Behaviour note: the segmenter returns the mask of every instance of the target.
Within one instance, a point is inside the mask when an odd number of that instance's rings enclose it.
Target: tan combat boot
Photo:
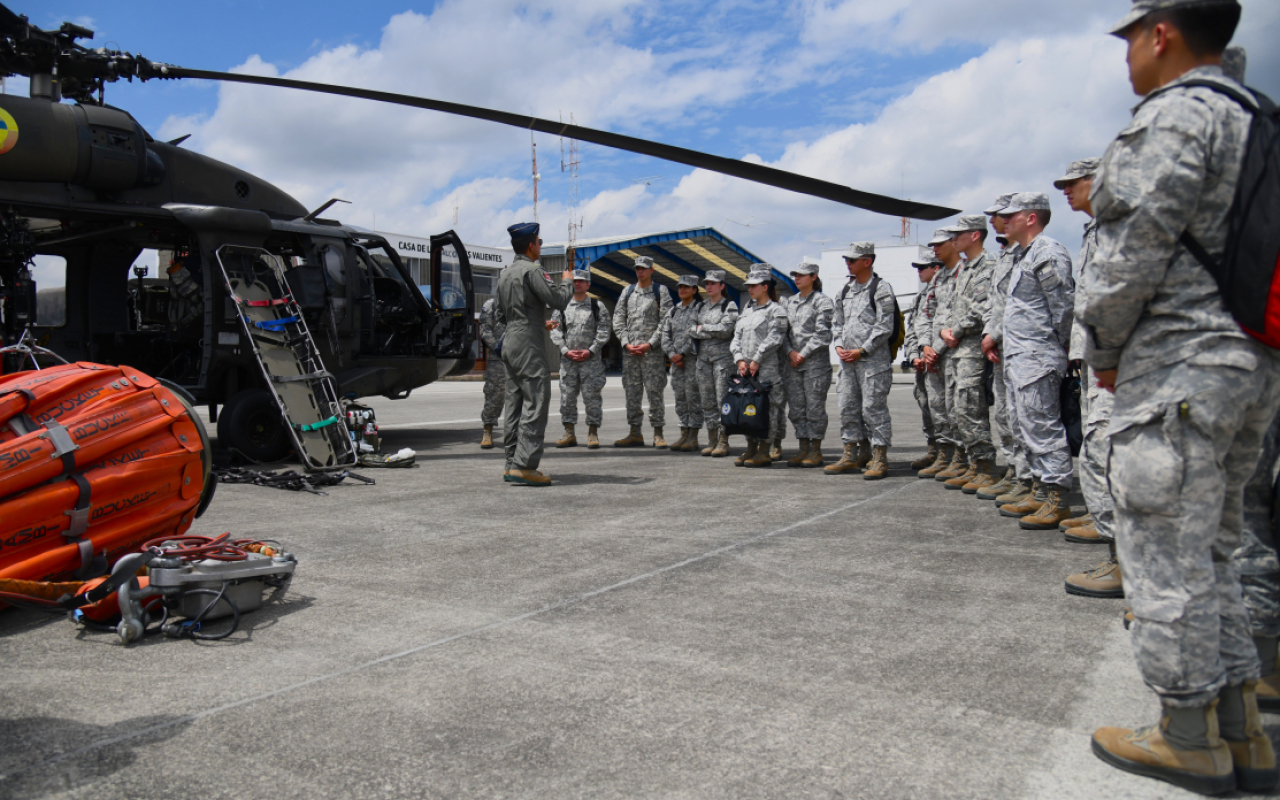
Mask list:
[[[962,488],[976,477],[977,461],[971,461],[964,473],[956,477],[948,479],[944,482],[944,486],[949,490],[962,490]]]
[[[933,479],[940,472],[946,470],[954,456],[956,446],[951,444],[943,443],[938,448],[938,455],[932,465],[921,470],[917,473],[918,477],[924,479]]]
[[[774,438],[767,452],[768,457],[772,460],[781,460],[782,456],[782,438]]]
[[[1280,669],[1280,640],[1276,637],[1266,637],[1254,636],[1253,640],[1262,666],[1261,672],[1262,678],[1256,688],[1258,705],[1261,710],[1274,713],[1280,710]]]
[[[798,440],[800,445],[799,450],[795,456],[787,460],[788,467],[802,467],[804,459],[808,456],[810,445],[810,439],[802,438]]]
[[[976,493],[976,498],[984,500],[993,500],[1011,490],[1016,484],[1015,470],[1012,466],[1008,466],[1002,478],[997,482],[987,487],[979,489]]]
[[[1064,539],[1069,542],[1083,544],[1096,544],[1109,543],[1109,540],[1102,538],[1094,524],[1087,525],[1068,529],[1064,534]]]
[[[688,429],[682,426],[680,429],[680,435],[677,441],[671,444],[668,448],[673,452],[679,452],[683,451],[685,445],[688,437]]]
[[[824,467],[824,473],[828,475],[838,475],[856,472],[855,461],[855,449],[856,445],[851,443],[845,443],[841,458],[833,464]]]
[[[718,441],[719,431],[718,427],[708,427],[708,445],[701,450],[701,456],[711,456],[713,453]]]
[[[961,476],[968,470],[968,460],[963,447],[958,445],[954,448],[952,460],[945,469],[937,473],[934,477],[935,481],[942,482]]]
[[[928,442],[928,450],[925,455],[911,463],[910,467],[916,471],[929,467],[936,461],[938,453],[938,445],[933,441]]]
[[[554,444],[558,448],[565,448],[577,446],[577,441],[575,431],[575,424],[564,424],[565,435]]]
[[[494,425],[490,424],[484,426],[480,447],[483,449],[490,449],[494,447],[494,442],[492,437]]]
[[[745,460],[743,466],[749,468],[757,468],[770,467],[772,463],[772,459],[770,455],[768,446],[770,442],[766,439],[762,439],[757,442],[757,449],[754,456]]]
[[[961,488],[964,494],[975,494],[981,489],[995,484],[997,479],[994,473],[994,462],[984,459],[975,461],[973,478]]]
[[[630,433],[625,437],[614,442],[614,447],[633,447],[644,446],[645,442],[639,425],[632,425],[630,428]]]
[[[747,448],[734,462],[735,466],[744,466],[745,463],[756,456],[759,443],[754,437],[746,437],[747,441]]]
[[[857,442],[854,454],[854,469],[859,470],[865,469],[872,459],[873,455],[871,441],[863,439]]]
[[[821,452],[821,439],[810,439],[810,448],[808,454],[802,462],[801,466],[807,468],[815,468],[822,467],[825,463],[824,458]]]
[[[996,498],[995,502],[1001,516],[1014,517],[1019,518],[1035,511],[1043,504],[1043,498],[1036,500],[1035,495],[1038,490],[1037,484],[1033,481],[1019,481],[1011,491]]]
[[[887,453],[888,446],[874,446],[872,449],[872,457],[865,469],[863,473],[864,480],[878,480],[883,478],[887,475],[888,469]]]
[[[718,428],[718,437],[715,446],[710,454],[714,458],[721,458],[729,455],[728,435],[724,428]]]
[[[508,471],[505,479],[509,482],[518,484],[538,487],[551,485],[551,479],[547,476],[537,470],[521,469],[513,469]]]
[[[653,447],[660,449],[666,449],[668,446],[663,434],[663,426],[654,426]]]
[[[1045,501],[1042,506],[1032,513],[1020,518],[1020,527],[1025,530],[1053,530],[1058,528],[1059,523],[1072,516],[1072,511],[1065,498],[1067,490],[1062,487],[1054,485],[1045,485]]]
[[[1091,513],[1086,513],[1083,515],[1065,520],[1059,524],[1059,530],[1067,531],[1073,528],[1093,525],[1093,519]]]
[[[1218,710],[1220,734],[1230,749],[1238,791],[1265,792],[1272,790],[1280,779],[1273,746],[1262,726],[1258,704],[1258,681],[1250,680],[1239,684],[1226,686],[1220,692]]]
[[[1135,730],[1109,727],[1100,728],[1092,735],[1092,750],[1101,760],[1121,770],[1165,781],[1198,793],[1210,795],[1232,791],[1237,785],[1230,748],[1220,737],[1216,709],[1218,701],[1214,700],[1204,706],[1188,708],[1164,707],[1160,723]]]
[[[1113,552],[1108,560],[1089,571],[1068,576],[1065,582],[1065,589],[1068,594],[1098,598],[1124,598],[1123,583],[1121,569]]]
[[[598,425],[589,425],[587,445],[588,449],[597,449],[600,447],[600,443],[598,435]]]
[[[688,437],[681,451],[688,452],[698,452],[701,448],[698,438],[700,429],[696,427],[692,427],[688,429]]]

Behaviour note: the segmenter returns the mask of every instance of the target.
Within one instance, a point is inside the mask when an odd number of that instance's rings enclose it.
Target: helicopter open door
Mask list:
[[[452,231],[430,237],[432,269],[431,286],[432,302],[437,315],[431,336],[436,358],[474,360],[473,348],[477,337],[475,300],[472,273],[467,252],[459,236]]]

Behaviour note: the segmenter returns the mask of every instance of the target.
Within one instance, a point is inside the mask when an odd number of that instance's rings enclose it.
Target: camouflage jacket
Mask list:
[[[983,336],[991,336],[998,346],[1003,343],[1004,332],[1003,328],[1009,281],[1014,266],[1021,252],[1021,245],[1011,242],[1002,252],[996,262],[989,284],[989,302],[984,321]]]
[[[767,359],[777,360],[778,350],[786,340],[788,331],[788,316],[779,302],[771,302],[764,306],[758,306],[753,302],[748,305],[738,320],[731,345],[731,352],[736,361],[758,362],[763,365]]]
[[[615,308],[612,322],[614,330],[623,345],[639,346],[648,343],[655,349],[661,348],[661,321],[674,305],[670,292],[663,286],[654,281],[648,289],[642,289],[635,283],[624,289]]]
[[[894,300],[893,289],[887,281],[880,279],[876,293],[874,308],[870,291],[871,281],[861,284],[852,279],[841,289],[836,299],[833,332],[834,344],[846,350],[863,349],[867,356],[879,356],[882,350],[885,358],[889,358],[888,340],[893,330],[894,320],[893,312]]]
[[[696,345],[692,335],[694,328],[698,323],[704,301],[696,296],[688,306],[678,303],[671,308],[663,319],[661,334],[662,347],[668,355],[690,355],[696,353]]]
[[[994,258],[984,251],[979,257],[964,264],[958,276],[952,283],[951,301],[947,313],[947,318],[943,320],[942,329],[949,329],[961,341],[952,355],[969,358],[983,358],[981,344],[984,321],[990,304],[990,283],[995,264]]]
[[[1077,320],[1072,329],[1069,357],[1074,360],[1084,359],[1085,337],[1085,325],[1078,321],[1084,294],[1081,290],[1084,275],[1092,263],[1097,245],[1097,222],[1091,218],[1085,226],[1082,244],[1079,256],[1076,262],[1076,277],[1077,291],[1075,297],[1075,305],[1074,314]]]
[[[958,262],[955,268],[949,268],[944,265],[939,270],[937,282],[935,289],[936,301],[936,309],[931,319],[931,327],[929,339],[926,343],[941,355],[949,355],[950,349],[942,339],[940,333],[949,326],[948,320],[953,299],[954,290],[963,264]]]
[[[789,331],[788,358],[790,350],[797,350],[806,360],[816,354],[829,367],[830,358],[829,348],[833,340],[832,324],[835,312],[835,301],[816,289],[806,298],[798,292],[783,302],[788,317]]]
[[[563,356],[571,350],[590,350],[593,356],[598,356],[608,341],[611,333],[610,318],[606,308],[595,299],[588,297],[585,301],[570,300],[564,311],[554,311],[551,319],[558,323],[558,327],[550,332],[551,339]],[[593,314],[593,303],[598,304],[597,311]]]
[[[730,358],[730,341],[733,337],[739,315],[737,303],[727,297],[723,297],[718,303],[713,304],[706,300],[700,310],[695,328],[691,335],[694,339],[699,341],[699,355],[704,358],[713,356]]]
[[[1073,317],[1074,285],[1070,255],[1059,242],[1041,234],[1018,257],[1010,277],[1006,299],[1003,352],[1013,362],[1016,357],[1020,376],[1028,381],[1053,371],[1065,372]]]
[[[502,338],[505,333],[506,325],[496,319],[496,298],[491,298],[482,305],[479,317],[479,336],[485,347],[491,351]]]
[[[936,295],[934,291],[934,278],[922,283],[915,297],[910,316],[907,321],[903,347],[901,353],[904,358],[915,359],[923,357],[923,347],[921,335],[929,336],[932,315],[936,308]],[[934,275],[940,274],[941,270]]]
[[[1090,270],[1085,273],[1080,318],[1087,327],[1085,357],[1095,370],[1119,369],[1118,382],[1130,380],[1167,365],[1182,362],[1216,346],[1246,337],[1221,302],[1217,285],[1205,268],[1177,242],[1183,231],[1189,231],[1212,256],[1222,257],[1227,233],[1226,217],[1231,208],[1252,116],[1231,99],[1206,88],[1177,86],[1189,79],[1210,79],[1238,87],[1214,65],[1191,69],[1166,91],[1140,102],[1132,120],[1109,147],[1093,183],[1091,202],[1098,221],[1098,245]]]

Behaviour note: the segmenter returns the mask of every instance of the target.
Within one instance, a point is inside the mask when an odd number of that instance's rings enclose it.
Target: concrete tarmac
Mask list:
[[[375,400],[388,451],[415,448],[419,469],[363,471],[377,486],[346,482],[323,496],[225,484],[192,532],[279,539],[301,562],[284,599],[246,617],[233,638],[209,644],[154,637],[124,648],[113,635],[82,631],[64,619],[11,609],[0,613],[0,798],[323,798],[1171,798],[1191,794],[1107,767],[1089,752],[1094,727],[1154,723],[1159,706],[1136,672],[1121,619],[1124,602],[1065,595],[1063,578],[1104,560],[1104,549],[1067,543],[1059,532],[1024,532],[985,502],[916,478],[906,465],[925,449],[910,385],[895,384],[890,397],[895,429],[891,477],[877,482],[780,466],[752,471],[694,454],[611,447],[626,431],[620,380],[612,375],[605,392],[604,448],[553,449],[563,427],[553,412],[543,467],[556,485],[533,489],[502,483],[503,450],[479,450],[481,383],[439,383],[400,401]],[[831,392],[827,458],[839,454],[835,392]],[[680,435],[673,408],[667,407],[667,438]]]

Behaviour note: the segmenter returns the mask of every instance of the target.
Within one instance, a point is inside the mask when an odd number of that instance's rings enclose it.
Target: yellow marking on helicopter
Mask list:
[[[18,142],[19,132],[17,124],[13,117],[4,109],[0,109],[0,155],[11,151]]]

